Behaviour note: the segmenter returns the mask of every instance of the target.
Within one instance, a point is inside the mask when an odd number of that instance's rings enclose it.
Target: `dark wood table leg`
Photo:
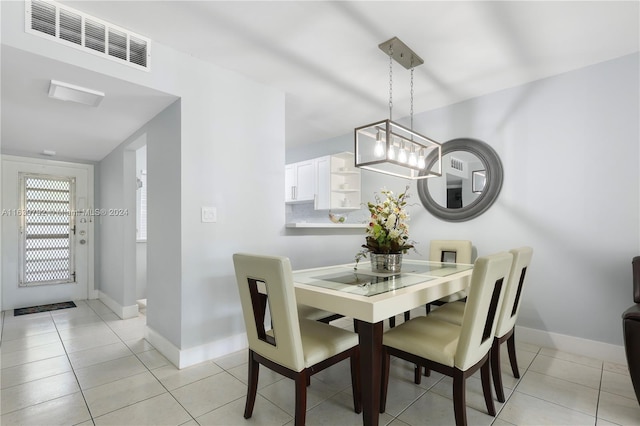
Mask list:
[[[379,419],[381,376],[381,358],[383,327],[383,323],[379,322],[374,324],[363,321],[358,321],[358,330],[360,349],[360,363],[363,417],[363,424],[366,426],[377,426]]]

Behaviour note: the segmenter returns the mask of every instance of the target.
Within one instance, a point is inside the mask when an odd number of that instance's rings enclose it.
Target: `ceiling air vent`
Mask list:
[[[50,38],[66,45],[78,48],[94,54],[125,63],[139,69],[149,70],[150,40],[137,34],[55,2],[46,0],[25,0],[26,10],[26,32]]]

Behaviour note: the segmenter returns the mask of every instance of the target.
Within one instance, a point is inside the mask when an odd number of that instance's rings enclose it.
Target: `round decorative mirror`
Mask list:
[[[419,180],[417,186],[419,198],[426,209],[435,216],[446,221],[459,222],[473,219],[487,210],[495,201],[501,189],[503,180],[503,170],[501,161],[496,152],[487,144],[478,140],[467,138],[459,138],[447,142],[442,145],[442,176]],[[437,169],[437,155],[427,158],[427,170]]]

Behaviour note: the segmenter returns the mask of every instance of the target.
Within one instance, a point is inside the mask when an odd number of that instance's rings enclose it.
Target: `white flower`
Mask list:
[[[375,203],[371,202],[367,203],[368,208],[371,215],[370,220],[366,228],[366,245],[363,245],[364,250],[355,258],[358,260],[368,252],[379,253],[405,253],[408,249],[413,248],[413,244],[409,239],[407,222],[410,217],[405,210],[406,201],[409,187],[407,186],[405,192],[395,197],[391,191],[383,190],[381,192],[384,197],[375,196]]]
[[[385,224],[385,227],[388,229],[393,229],[395,226],[397,218],[395,214],[394,215],[393,213],[389,215]]]

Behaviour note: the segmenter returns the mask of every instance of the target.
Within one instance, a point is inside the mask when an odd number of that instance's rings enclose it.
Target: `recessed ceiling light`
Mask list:
[[[98,91],[54,80],[50,80],[49,97],[60,100],[74,102],[96,107],[100,104],[105,95],[103,92]]]

